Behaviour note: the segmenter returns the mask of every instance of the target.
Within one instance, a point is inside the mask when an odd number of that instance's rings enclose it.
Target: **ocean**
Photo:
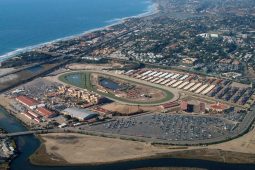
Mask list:
[[[80,34],[89,30],[106,26],[114,23],[125,17],[136,16],[150,11],[153,7],[153,3],[149,0],[0,0],[0,59],[10,55],[12,55],[25,49],[29,49],[33,46],[69,36]]]

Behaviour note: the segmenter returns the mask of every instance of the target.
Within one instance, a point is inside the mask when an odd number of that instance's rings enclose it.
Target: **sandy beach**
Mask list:
[[[35,50],[38,48],[48,45],[53,44],[59,41],[64,41],[73,39],[81,37],[87,34],[94,33],[92,32],[106,30],[113,26],[118,25],[124,22],[128,19],[133,18],[141,18],[151,16],[156,14],[159,13],[159,5],[153,0],[152,1],[152,5],[149,5],[147,11],[144,12],[140,14],[133,16],[123,17],[125,18],[114,19],[107,23],[112,23],[105,26],[91,29],[87,31],[73,35],[56,39],[48,42],[44,42],[39,44],[37,44],[22,48],[20,48],[14,51],[11,51],[3,55],[0,55],[0,62],[4,61],[13,57],[14,57],[19,54],[30,51]]]

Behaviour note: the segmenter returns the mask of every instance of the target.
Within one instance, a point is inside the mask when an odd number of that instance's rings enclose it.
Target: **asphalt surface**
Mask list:
[[[101,136],[118,138],[130,140],[134,140],[150,142],[169,144],[174,145],[205,145],[209,144],[218,143],[236,138],[248,132],[253,123],[255,119],[255,106],[252,106],[252,111],[248,112],[241,123],[240,123],[235,127],[230,123],[228,123],[221,119],[215,117],[205,116],[196,119],[192,116],[170,115],[167,116],[162,114],[146,114],[133,116],[125,118],[117,118],[113,121],[100,124],[92,125],[86,125],[78,127],[60,128],[45,130],[30,131],[14,133],[4,134],[0,135],[1,138],[8,136],[14,136],[35,134],[50,133],[80,133],[84,134]]]

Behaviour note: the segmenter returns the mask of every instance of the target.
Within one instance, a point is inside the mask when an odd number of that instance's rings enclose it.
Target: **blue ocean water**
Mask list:
[[[132,16],[146,12],[152,4],[150,1],[146,0],[0,0],[0,56],[6,53],[29,46],[47,42],[60,38],[81,33],[88,30],[108,25],[120,18]]]

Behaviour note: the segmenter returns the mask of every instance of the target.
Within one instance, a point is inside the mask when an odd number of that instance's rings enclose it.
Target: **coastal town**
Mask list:
[[[151,145],[153,151],[145,156],[173,152],[166,147],[175,147],[176,152],[180,146],[180,151],[195,149],[228,149],[228,142],[241,140],[248,134],[254,137],[255,104],[255,28],[255,1],[249,0],[239,1],[219,0],[209,3],[205,0],[155,0],[156,7],[152,14],[141,17],[134,17],[126,19],[116,24],[66,40],[62,40],[47,44],[41,46],[0,61],[0,105],[11,115],[21,122],[29,129],[25,132],[9,133],[0,132],[0,160],[11,160],[17,152],[12,137],[35,134],[42,136],[43,140],[53,140],[52,135],[66,133],[91,136],[117,140],[135,141]],[[71,162],[76,158],[75,164],[83,164],[86,156],[79,158],[76,154],[72,158],[53,149],[44,144],[47,151],[44,156],[48,157],[53,156],[47,163],[56,165],[53,160],[59,155],[67,162]],[[241,143],[231,146],[228,151],[250,154],[255,154],[255,138],[250,137],[247,146]],[[31,159],[35,164],[45,164],[40,158],[33,155]],[[122,156],[112,158],[109,162],[122,161]],[[125,159],[139,158],[139,156],[134,157],[129,155]],[[43,152],[43,146],[37,152]],[[157,151],[156,146],[160,146]]]

